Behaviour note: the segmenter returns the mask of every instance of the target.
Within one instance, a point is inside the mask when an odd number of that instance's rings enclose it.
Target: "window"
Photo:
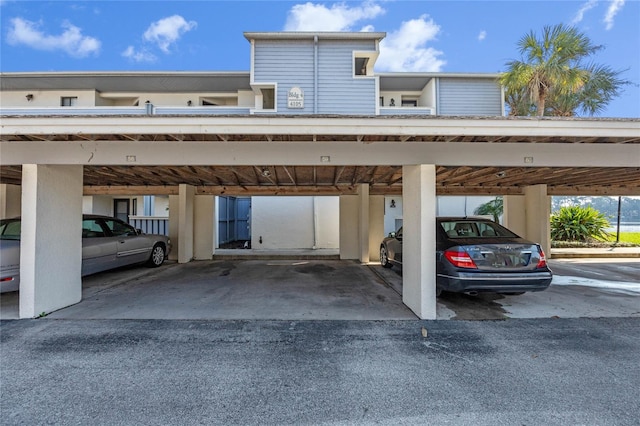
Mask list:
[[[104,221],[107,226],[111,231],[112,235],[117,236],[133,236],[138,234],[133,227],[125,223],[118,220],[108,219]]]
[[[366,76],[367,74],[367,67],[369,60],[369,58],[365,57],[356,57],[354,62],[355,64],[354,74],[357,75]]]
[[[0,222],[0,239],[5,240],[20,240],[21,232],[21,221],[17,220],[8,220]]]
[[[76,106],[78,97],[61,97],[61,106],[64,107]]]
[[[104,237],[105,235],[104,231],[98,220],[92,219],[84,219],[82,223],[82,238],[95,238]]]
[[[261,90],[263,103],[262,108],[265,109],[275,109],[275,90],[272,88],[263,88]]]

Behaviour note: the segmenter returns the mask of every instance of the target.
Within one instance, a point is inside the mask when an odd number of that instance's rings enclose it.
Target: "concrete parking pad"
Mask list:
[[[127,276],[140,271],[120,271],[88,277],[83,280],[83,302],[50,314],[48,318],[83,319],[275,319],[283,320],[330,319],[346,320],[387,319],[416,319],[415,315],[402,303],[401,297],[366,267],[353,261],[265,259],[261,260],[228,260],[196,261],[185,264],[170,264],[132,279]]]
[[[83,278],[83,299],[81,303],[50,314],[47,318],[92,319],[260,319],[277,320],[334,319],[355,320],[416,319],[415,315],[402,303],[402,274],[395,268],[386,270],[377,263],[362,265],[356,262],[325,259],[252,258],[246,256],[230,259],[191,262],[187,264],[168,263],[158,269],[128,267]],[[473,296],[461,294],[443,294],[437,302],[437,320],[487,320],[519,318],[640,317],[640,259],[559,259],[550,261],[555,276],[551,287],[546,291],[515,296],[506,296],[490,293]],[[0,319],[18,319],[18,292],[1,294]]]

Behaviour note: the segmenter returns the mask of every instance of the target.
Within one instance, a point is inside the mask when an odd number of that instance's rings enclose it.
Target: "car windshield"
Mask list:
[[[21,222],[18,220],[0,220],[0,239],[5,240],[20,240],[21,230]]]
[[[502,237],[517,238],[517,235],[505,228],[493,222],[464,219],[465,220],[449,220],[440,222],[440,225],[449,238],[471,238]]]

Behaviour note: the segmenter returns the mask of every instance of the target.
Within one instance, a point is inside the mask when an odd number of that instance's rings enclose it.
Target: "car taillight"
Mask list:
[[[540,252],[540,257],[537,265],[536,268],[545,268],[547,265],[546,261],[546,257],[542,248],[538,246],[539,254]]]
[[[445,250],[444,255],[448,261],[457,267],[464,268],[477,269],[477,266],[468,253],[464,251],[452,250]]]

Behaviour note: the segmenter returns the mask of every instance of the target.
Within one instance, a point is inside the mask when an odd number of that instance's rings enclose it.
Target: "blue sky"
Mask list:
[[[243,31],[386,31],[376,71],[390,71],[494,73],[504,71],[509,60],[521,59],[515,43],[530,30],[540,34],[543,27],[562,23],[575,26],[604,49],[592,57],[593,61],[624,71],[622,78],[634,82],[600,115],[606,117],[640,117],[640,2],[627,0],[535,1],[350,1],[341,2],[265,1],[51,1],[0,0],[1,28],[0,70],[4,72],[31,71],[249,71],[250,45],[243,36]]]

